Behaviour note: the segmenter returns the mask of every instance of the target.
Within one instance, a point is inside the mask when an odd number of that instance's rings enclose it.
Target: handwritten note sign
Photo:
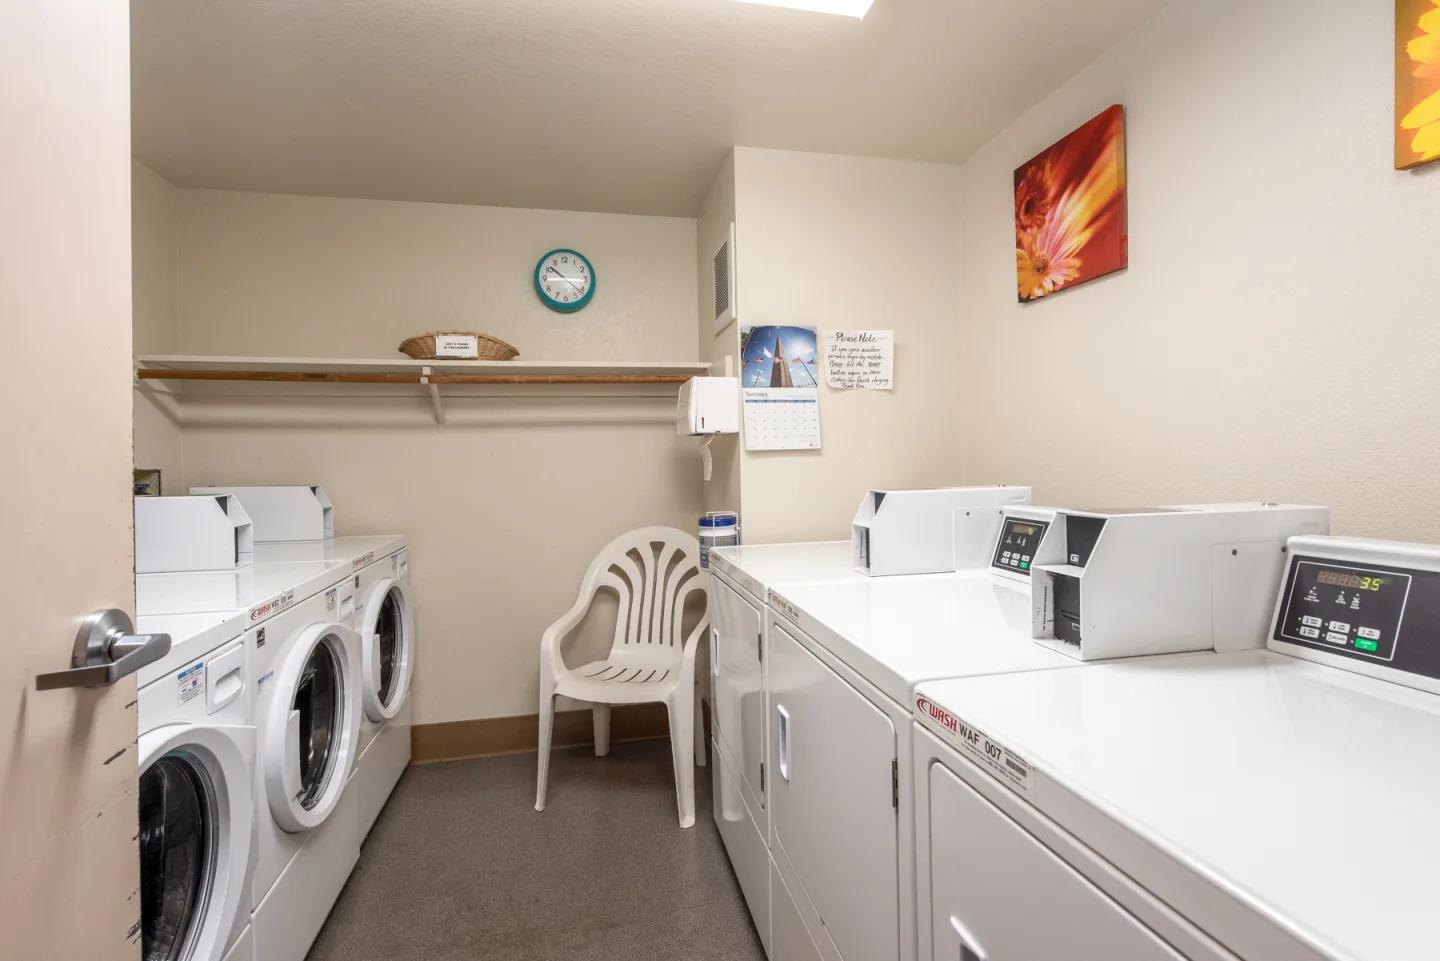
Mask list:
[[[892,330],[849,331],[829,330],[824,333],[826,379],[829,386],[836,389],[857,389],[888,390],[893,388],[893,365],[894,343]]]

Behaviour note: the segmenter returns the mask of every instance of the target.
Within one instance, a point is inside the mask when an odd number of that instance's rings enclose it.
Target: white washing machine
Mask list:
[[[136,630],[143,634],[169,633],[173,642],[169,655],[139,671],[137,704],[139,721],[139,902],[141,955],[145,958],[182,958],[188,961],[253,961],[250,926],[251,887],[255,850],[253,695],[241,616],[234,613],[140,617]]]
[[[1078,671],[933,682],[916,691],[930,706],[914,729],[923,959],[1077,957],[1211,961],[1429,961],[1440,956],[1440,929],[1434,924],[1434,882],[1440,851],[1435,815],[1440,777],[1440,548],[1345,538],[1293,538],[1264,650],[1191,658],[1121,662]]]
[[[409,585],[409,551],[403,545],[391,552],[373,557],[355,576],[355,624],[362,646],[363,707],[356,784],[359,794],[359,825],[362,838],[367,835],[411,759],[410,689],[416,658],[415,604]]]
[[[284,597],[281,608],[245,634],[256,677],[255,722],[257,735],[256,792],[257,857],[252,889],[254,942],[257,961],[302,961],[355,864],[359,854],[358,792],[352,788],[363,707],[362,653],[359,636],[353,629],[353,574],[337,567],[340,581],[307,598]]]

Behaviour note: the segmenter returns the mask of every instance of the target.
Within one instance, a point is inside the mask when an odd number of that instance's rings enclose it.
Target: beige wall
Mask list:
[[[1006,477],[1035,484],[1040,500],[1088,503],[1192,501],[1240,497],[1308,501],[1333,505],[1336,530],[1369,535],[1440,539],[1440,439],[1434,423],[1440,404],[1440,273],[1433,268],[1440,239],[1440,169],[1397,174],[1391,163],[1393,4],[1353,2],[1317,6],[1304,0],[1174,4],[1013,125],[964,165],[962,278],[965,338],[958,353],[961,395],[954,407],[984,414],[963,420],[967,480]],[[1011,201],[1013,168],[1112,102],[1128,107],[1129,271],[1024,307],[1016,303]],[[1047,381],[1017,387],[1017,362],[1036,357]]]
[[[336,501],[339,533],[403,531],[413,539],[412,570],[421,616],[421,650],[414,697],[417,723],[535,713],[539,635],[572,602],[585,566],[610,536],[642,524],[670,524],[689,531],[702,507],[697,455],[673,436],[674,388],[496,389],[448,402],[450,427],[436,429],[426,399],[386,388],[341,393],[272,385],[252,396],[229,396],[217,388],[185,405],[184,464],[187,483],[323,483]],[[437,327],[487,330],[517,345],[526,360],[696,360],[695,224],[694,220],[184,190],[178,200],[179,347],[186,353],[390,357],[404,336]],[[574,315],[553,314],[537,302],[529,279],[538,256],[557,245],[580,248],[594,263],[598,290],[590,307]]]
[[[956,390],[960,288],[953,280],[960,249],[957,168],[947,165],[736,147],[733,157],[741,324],[807,324],[827,328],[895,330],[895,389],[889,392],[820,390],[822,450],[741,454],[742,524],[749,543],[849,537],[851,516],[865,491],[877,487],[916,487],[959,483],[963,461]],[[986,481],[1015,479],[996,469],[982,472]]]
[[[718,332],[714,325],[714,256],[721,245],[725,243],[735,216],[735,175],[734,152],[730,151],[703,201],[697,216],[697,289],[699,357],[711,363],[712,374],[723,375],[727,369],[735,373],[739,342],[737,325],[734,321]],[[739,511],[741,507],[741,436],[733,435],[717,435],[709,446],[713,463],[710,482],[704,484],[704,503],[706,511]]]
[[[131,226],[133,273],[132,299],[135,353],[176,353],[179,341],[177,310],[177,214],[180,191],[145,165],[132,161],[131,178],[132,214]],[[167,494],[182,493],[183,453],[180,426],[153,394],[153,385],[137,382],[134,393],[134,462],[137,467],[161,469],[163,491]]]
[[[6,495],[0,509],[5,550],[0,556],[0,606],[6,614],[0,692],[0,957],[29,961],[124,961],[138,957],[137,763],[134,676],[106,688],[37,691],[34,676],[67,667],[79,621],[93,609],[131,608],[130,400],[130,293],[129,54],[127,5],[93,0],[0,4],[0,254],[0,333],[13,358],[0,385],[0,445],[6,464]],[[38,359],[54,340],[53,361]]]

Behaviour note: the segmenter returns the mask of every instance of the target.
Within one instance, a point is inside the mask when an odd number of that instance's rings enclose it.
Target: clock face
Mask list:
[[[587,305],[594,293],[595,279],[593,267],[583,255],[576,251],[568,249],[559,249],[547,253],[537,264],[534,281],[537,293],[543,302],[552,309],[563,312],[573,312]]]

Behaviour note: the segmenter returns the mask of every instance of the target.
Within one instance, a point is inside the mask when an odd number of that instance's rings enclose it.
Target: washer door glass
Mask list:
[[[340,737],[341,708],[343,695],[343,681],[340,664],[328,639],[314,646],[300,676],[292,708],[299,713],[298,745],[301,788],[297,798],[306,810],[313,808],[323,793],[332,772],[336,746]]]
[[[379,662],[379,676],[378,695],[381,703],[389,707],[394,696],[398,662],[402,654],[402,646],[406,640],[403,636],[401,598],[398,590],[392,587],[385,595],[376,623],[375,641]]]
[[[214,808],[210,781],[197,759],[179,750],[162,756],[145,771],[139,781],[139,837],[142,961],[178,961],[188,956],[200,924],[214,868]]]

